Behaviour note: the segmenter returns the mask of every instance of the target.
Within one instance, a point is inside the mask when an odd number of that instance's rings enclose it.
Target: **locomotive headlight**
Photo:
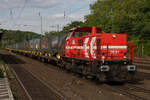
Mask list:
[[[127,56],[123,56],[124,59],[127,59]]]
[[[58,56],[58,59],[60,59],[60,56]]]
[[[58,55],[56,55],[57,59],[60,59],[60,55],[56,54]]]
[[[126,65],[127,63],[125,60],[124,64]]]
[[[105,53],[103,51],[102,56],[102,60],[104,64],[105,57]]]
[[[102,60],[106,59],[105,58],[105,56],[102,56]]]
[[[115,38],[116,38],[116,35],[114,33],[112,37]]]
[[[127,55],[126,57],[127,53],[125,51],[124,54],[123,58],[126,59],[127,59]]]

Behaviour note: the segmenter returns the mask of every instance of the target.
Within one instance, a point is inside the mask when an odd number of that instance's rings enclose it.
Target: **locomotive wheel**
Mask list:
[[[65,66],[64,66],[67,71],[70,71],[71,69],[71,64],[70,63],[66,63]]]
[[[65,62],[61,60],[57,60],[57,62],[56,62],[58,67],[62,69],[65,67]]]
[[[76,73],[77,71],[77,65],[75,61],[73,60],[72,59],[72,63],[71,67],[72,67],[71,71]]]
[[[59,60],[56,61],[58,67],[61,67],[62,65],[61,61]]]
[[[83,75],[86,75],[84,76],[88,75],[88,69],[84,64],[83,72],[82,70]]]
[[[97,77],[98,81],[101,82],[105,82],[106,80],[106,76],[103,72],[102,74],[98,74]]]
[[[77,72],[83,75],[84,66],[82,64],[80,65],[75,66],[77,67]]]
[[[136,72],[128,72],[127,79],[129,83],[137,83],[138,80],[136,76]]]

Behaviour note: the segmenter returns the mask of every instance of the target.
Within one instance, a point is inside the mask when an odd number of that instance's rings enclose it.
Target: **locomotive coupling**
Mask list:
[[[100,68],[101,71],[104,72],[111,70],[109,69],[111,68],[107,65],[102,65]]]
[[[134,65],[128,65],[127,67],[128,71],[136,71],[136,66]]]

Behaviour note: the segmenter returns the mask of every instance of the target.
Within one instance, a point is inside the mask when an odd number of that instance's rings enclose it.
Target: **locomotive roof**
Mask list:
[[[77,27],[79,28],[74,28],[69,31],[82,31],[91,32],[92,31],[92,27]],[[96,28],[97,32],[102,32],[102,29],[100,28]]]

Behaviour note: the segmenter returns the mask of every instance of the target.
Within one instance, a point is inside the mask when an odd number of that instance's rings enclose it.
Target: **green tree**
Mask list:
[[[18,31],[6,30],[0,29],[0,30],[3,34],[1,44],[0,46],[3,47],[5,47],[7,45],[17,43],[19,42],[28,41],[35,38],[38,38],[42,35],[37,34],[37,33],[25,31],[21,31],[17,30]]]

